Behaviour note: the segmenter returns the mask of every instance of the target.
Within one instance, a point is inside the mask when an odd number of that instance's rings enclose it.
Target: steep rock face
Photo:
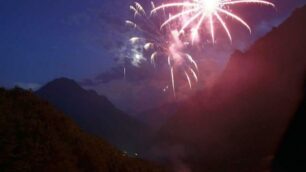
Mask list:
[[[0,171],[12,171],[16,172],[33,171],[44,171],[48,172],[61,171],[90,171],[113,172],[121,172],[125,171],[130,172],[141,171],[145,172],[150,171],[162,171],[161,169],[152,164],[136,158],[132,158],[128,157],[104,141],[96,137],[86,134],[77,127],[74,122],[58,111],[48,103],[38,98],[32,93],[19,89],[8,91],[0,88]]]
[[[189,99],[181,109],[164,126],[160,132],[162,145],[168,149],[179,146],[181,150],[180,157],[188,164],[190,164],[193,171],[209,170],[214,171],[227,171],[231,170],[240,171],[259,171],[268,168],[270,162],[273,156],[282,135],[287,126],[290,119],[296,110],[303,94],[303,84],[305,80],[306,73],[306,49],[304,43],[306,39],[306,32],[304,31],[306,18],[306,7],[297,10],[282,24],[278,28],[274,28],[271,32],[264,37],[260,39],[245,53],[237,52],[233,54],[223,74],[213,86],[197,93],[197,95]]]
[[[50,82],[36,92],[37,95],[48,101],[64,112],[70,117],[76,121],[81,128],[89,132],[103,137],[108,141],[122,149],[132,153],[140,151],[141,145],[143,145],[143,141],[147,133],[146,127],[139,122],[115,107],[105,96],[98,95],[96,92],[84,90],[75,81],[65,78],[61,78]]]
[[[283,138],[276,154],[276,156],[273,162],[273,172],[279,172],[286,171],[291,172],[306,171],[306,160],[305,156],[306,152],[306,137],[305,133],[306,127],[306,115],[305,117],[306,111],[306,82],[305,80],[304,91],[304,98],[298,109],[295,114]]]

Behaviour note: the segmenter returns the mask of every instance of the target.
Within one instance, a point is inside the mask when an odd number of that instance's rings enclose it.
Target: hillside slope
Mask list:
[[[136,158],[132,158],[128,157],[104,141],[93,136],[87,134],[82,131],[68,118],[64,114],[59,112],[48,103],[43,101],[32,93],[19,89],[8,91],[0,88],[0,171],[28,172],[33,171],[43,171],[47,172],[62,171],[90,171],[113,172],[162,171],[151,164]]]

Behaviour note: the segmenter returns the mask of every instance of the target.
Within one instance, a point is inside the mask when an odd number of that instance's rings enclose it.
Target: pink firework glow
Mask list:
[[[170,16],[167,20],[165,20],[161,27],[162,28],[175,21],[180,21],[182,22],[180,30],[180,34],[184,33],[188,29],[191,34],[191,38],[192,42],[199,40],[199,31],[203,24],[208,24],[212,40],[214,43],[215,37],[215,28],[214,23],[219,22],[222,26],[228,37],[230,41],[232,41],[232,37],[229,29],[224,19],[225,16],[233,19],[245,26],[251,33],[251,29],[247,22],[243,20],[240,16],[231,12],[230,8],[235,5],[242,4],[247,4],[251,3],[258,4],[275,7],[273,3],[263,0],[188,0],[186,1],[169,3],[158,6],[154,8],[150,13],[153,14],[160,10],[164,10],[170,8],[179,8],[180,12]]]
[[[175,96],[175,71],[183,71],[190,88],[192,87],[192,82],[198,82],[198,68],[197,64],[191,55],[185,52],[188,48],[186,50],[186,45],[192,45],[199,42],[200,38],[199,33],[205,29],[202,28],[208,28],[208,32],[211,36],[212,42],[215,43],[215,24],[219,23],[224,30],[231,42],[232,38],[229,28],[224,18],[231,18],[246,27],[251,34],[251,29],[247,22],[238,15],[231,11],[231,7],[241,4],[250,4],[250,3],[274,7],[276,6],[272,3],[264,0],[181,0],[183,1],[166,3],[156,7],[152,1],[151,4],[152,11],[148,15],[140,3],[136,2],[132,5],[130,7],[134,15],[134,20],[126,20],[126,24],[137,30],[139,32],[133,32],[138,35],[131,37],[130,41],[134,46],[141,47],[146,54],[150,54],[148,60],[149,58],[154,66],[156,65],[155,61],[157,57],[162,57],[166,58],[169,67],[173,92]],[[134,58],[143,58],[144,54],[142,53],[137,53]]]
[[[134,20],[127,20],[126,23],[137,31],[134,33],[138,35],[130,38],[130,41],[133,46],[141,47],[145,53],[141,54],[141,56],[144,54],[150,54],[148,58],[155,67],[156,65],[156,58],[166,58],[169,68],[170,72],[171,82],[174,96],[175,94],[175,78],[174,73],[177,71],[182,71],[185,76],[190,88],[192,88],[192,82],[198,82],[198,68],[197,64],[191,55],[183,51],[187,48],[185,48],[189,43],[183,41],[179,33],[176,29],[171,29],[170,25],[162,30],[159,29],[160,23],[166,18],[165,15],[166,14],[153,16],[147,13],[139,2],[135,2],[135,4],[130,6],[130,8],[134,15]],[[155,7],[153,1],[151,4],[153,10]],[[137,58],[137,56],[134,57]]]

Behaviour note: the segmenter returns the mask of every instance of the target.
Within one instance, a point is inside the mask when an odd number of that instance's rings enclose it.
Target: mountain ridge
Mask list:
[[[48,101],[64,112],[73,119],[85,130],[91,133],[95,134],[104,138],[121,149],[131,152],[135,152],[140,151],[142,143],[142,137],[145,137],[147,128],[142,123],[131,117],[115,107],[105,96],[98,95],[95,91],[89,91],[82,88],[73,80],[65,78],[59,78],[61,79],[56,79],[48,83],[36,92],[37,95]]]

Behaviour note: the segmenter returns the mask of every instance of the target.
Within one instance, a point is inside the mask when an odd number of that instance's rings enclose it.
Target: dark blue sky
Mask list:
[[[42,83],[59,76],[66,76],[79,79],[91,76],[109,68],[114,64],[109,52],[105,50],[106,42],[110,44],[113,42],[103,39],[110,39],[103,34],[105,27],[105,21],[109,16],[107,10],[111,5],[102,0],[98,1],[78,0],[71,1],[57,0],[30,0],[26,1],[12,0],[0,0],[0,7],[0,85],[11,85],[17,83]],[[115,23],[118,19],[114,18]],[[102,15],[106,14],[106,18]]]
[[[0,86],[11,86],[17,84],[23,85],[42,84],[57,77],[65,76],[80,80],[93,77],[115,66],[114,59],[116,55],[117,47],[122,44],[125,31],[122,27],[125,18],[127,18],[129,1],[125,0],[76,0],[72,1],[64,0],[29,0],[25,1],[17,0],[0,0]],[[305,4],[305,0],[294,0],[290,1],[286,0],[275,1],[279,8],[277,14],[271,15],[269,19],[266,23],[273,22],[280,20],[285,16],[294,8],[302,4]]]

